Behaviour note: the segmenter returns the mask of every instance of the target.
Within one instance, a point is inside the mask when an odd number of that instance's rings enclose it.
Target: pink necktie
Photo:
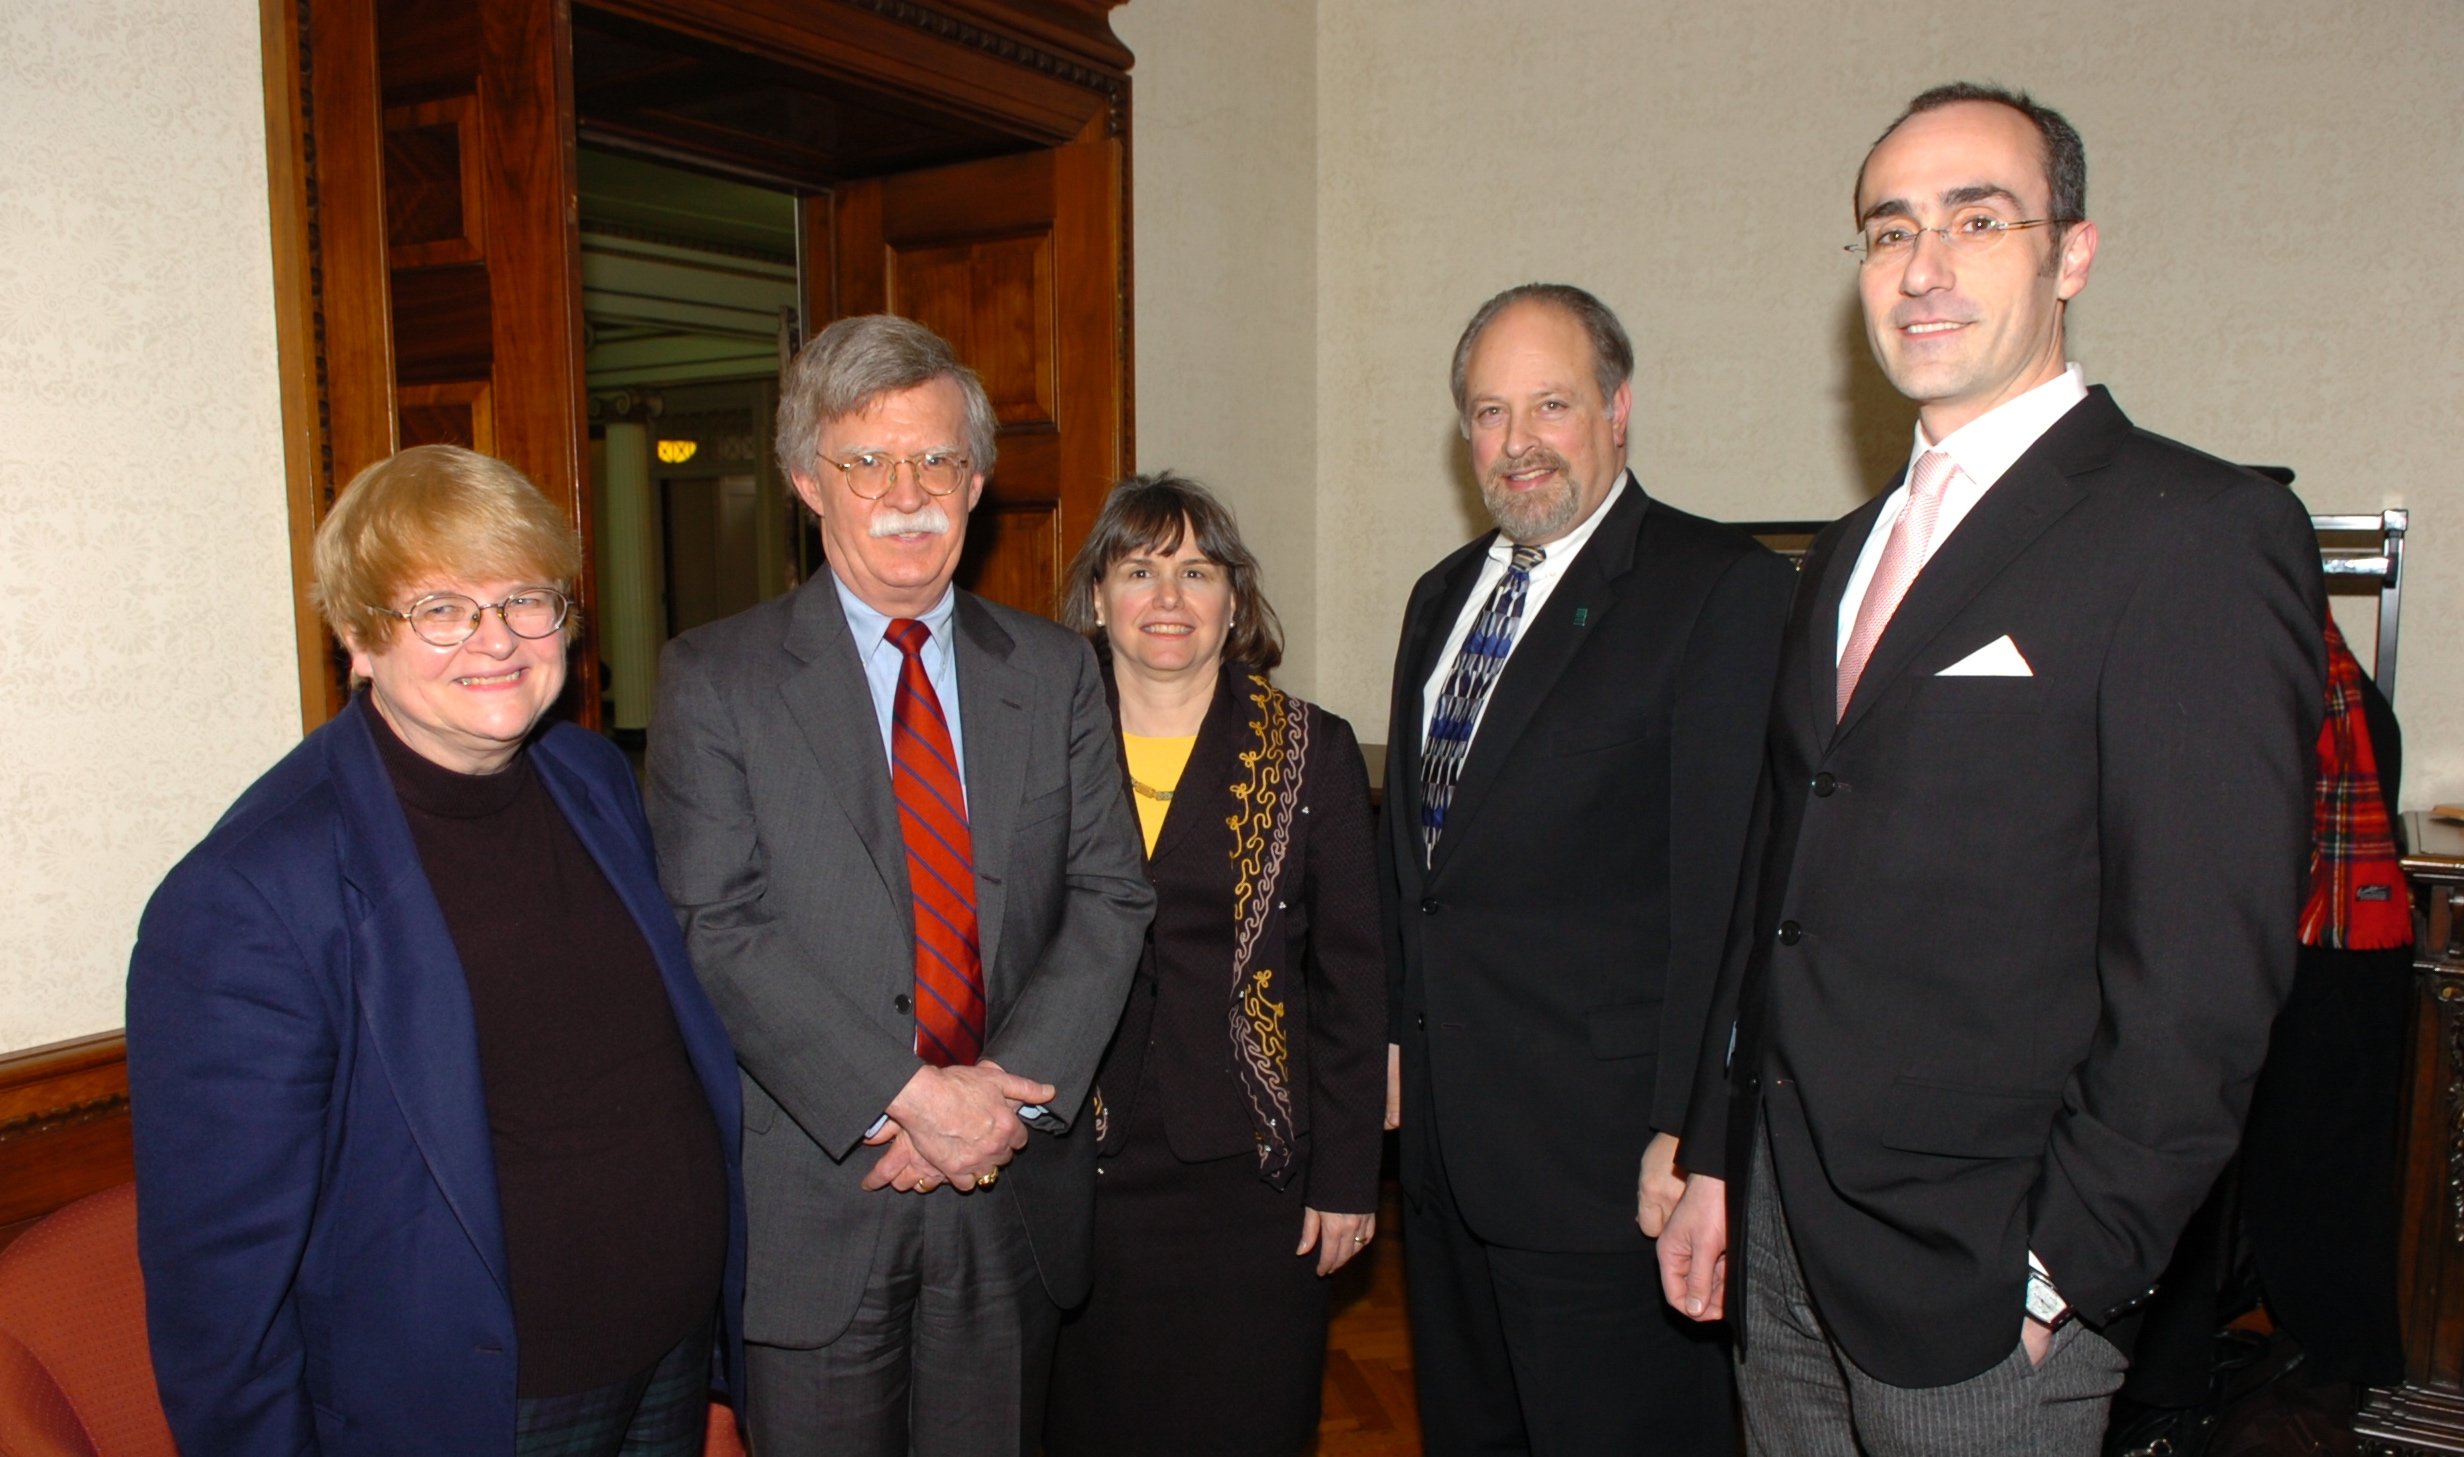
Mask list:
[[[1927,559],[1946,488],[1959,468],[1946,451],[1935,449],[1922,454],[1911,471],[1908,498],[1887,542],[1861,603],[1853,630],[1838,663],[1836,714],[1843,717],[1862,672],[1902,598]]]

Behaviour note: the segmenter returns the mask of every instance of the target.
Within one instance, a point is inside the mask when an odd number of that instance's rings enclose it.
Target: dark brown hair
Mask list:
[[[1988,84],[1955,81],[1919,93],[1873,143],[1859,169],[1852,197],[1852,213],[1861,207],[1863,177],[1873,151],[1912,117],[1959,103],[1975,102],[2002,106],[2020,114],[2038,131],[2049,194],[2048,205],[2057,243],[2071,225],[2086,219],[2086,167],[2083,142],[2074,127],[2061,113],[2037,102],[2026,92]]]
[[[1186,531],[1194,531],[1199,551],[1225,571],[1231,590],[1231,617],[1224,657],[1261,673],[1270,672],[1282,661],[1283,641],[1279,618],[1261,590],[1259,563],[1241,539],[1232,513],[1204,485],[1166,470],[1126,477],[1114,486],[1082,546],[1061,579],[1055,616],[1066,626],[1089,638],[1101,653],[1109,653],[1107,636],[1094,615],[1094,590],[1115,563],[1140,552],[1177,552]]]

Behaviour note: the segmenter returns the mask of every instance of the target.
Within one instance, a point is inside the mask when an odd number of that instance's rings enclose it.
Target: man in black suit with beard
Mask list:
[[[1407,608],[1394,682],[1381,854],[1392,974],[1408,1279],[1423,1438],[1430,1452],[1730,1454],[1735,1440],[1725,1353],[1715,1333],[1692,1328],[1659,1303],[1649,1229],[1676,1195],[1668,1160],[1689,1093],[1744,844],[1791,576],[1786,564],[1739,532],[1656,502],[1625,467],[1633,350],[1613,314],[1580,288],[1530,284],[1492,298],[1470,321],[1454,355],[1453,392],[1483,496],[1497,525],[1421,578]]]
[[[2142,1299],[2234,1146],[2291,968],[2323,683],[2320,563],[2302,506],[2280,485],[2136,428],[2064,355],[2065,308],[2086,283],[2099,238],[2084,209],[2084,150],[2069,123],[2021,94],[1957,84],[1920,95],[1867,154],[1855,195],[1859,281],[1868,336],[1886,375],[1919,409],[1903,484],[1823,532],[1804,561],[1771,723],[1770,828],[1735,928],[1680,1155],[1693,1175],[1659,1245],[1669,1302],[1702,1319],[1741,1315],[1739,1379],[1751,1449],[1794,1454],[2094,1454],[2125,1358],[2103,1333]]]

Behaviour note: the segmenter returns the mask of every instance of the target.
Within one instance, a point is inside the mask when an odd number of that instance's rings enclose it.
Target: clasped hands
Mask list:
[[[1029,1130],[1018,1109],[1051,1102],[1058,1094],[1054,1086],[1009,1073],[991,1061],[981,1061],[971,1066],[921,1067],[886,1109],[887,1119],[865,1142],[885,1149],[861,1185],[868,1190],[890,1188],[902,1192],[928,1193],[945,1183],[965,1193],[990,1182],[1027,1142]]]

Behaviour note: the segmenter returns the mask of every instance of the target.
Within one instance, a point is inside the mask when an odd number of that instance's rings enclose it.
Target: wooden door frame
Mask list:
[[[260,0],[275,295],[302,727],[314,729],[342,707],[329,639],[309,598],[312,540],[337,492],[360,467],[393,452],[398,437],[388,254],[383,205],[383,125],[373,1]],[[1108,135],[1121,142],[1119,309],[1121,459],[1135,459],[1130,305],[1129,52],[1111,31],[1109,14],[1122,0],[593,0],[594,8],[831,73],[892,81],[915,98],[1047,145]],[[575,461],[575,529],[589,533],[586,463]],[[571,0],[545,0],[569,46]],[[559,88],[565,146],[571,146],[573,102],[569,84]],[[582,387],[577,360],[573,388],[578,441]],[[569,50],[557,70],[570,78]]]

